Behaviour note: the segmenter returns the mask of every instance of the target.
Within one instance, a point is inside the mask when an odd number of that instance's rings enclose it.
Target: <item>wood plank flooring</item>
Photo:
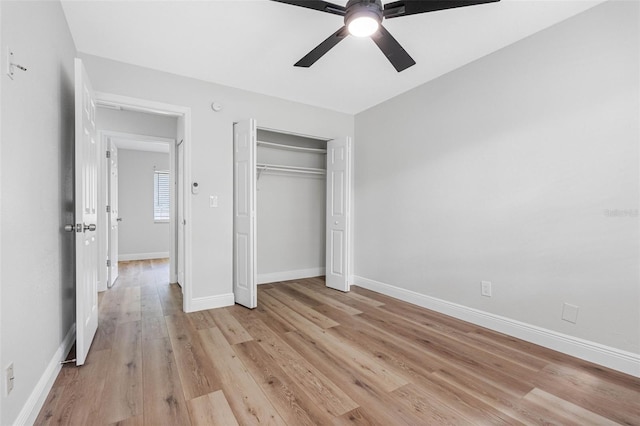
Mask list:
[[[322,277],[259,286],[258,309],[250,310],[237,306],[188,314],[183,313],[180,287],[168,283],[168,260],[121,262],[120,277],[112,289],[100,294],[100,324],[86,364],[79,368],[68,364],[62,369],[37,419],[37,425],[331,425],[425,425],[546,424],[569,425],[640,425],[640,379],[638,379],[357,287],[345,294],[326,288]]]

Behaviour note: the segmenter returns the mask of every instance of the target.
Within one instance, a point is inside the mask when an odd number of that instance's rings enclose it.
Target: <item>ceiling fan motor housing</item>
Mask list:
[[[354,18],[365,16],[369,16],[375,19],[379,23],[381,23],[383,19],[383,8],[381,0],[349,0],[346,6],[346,12],[344,22],[347,27]]]

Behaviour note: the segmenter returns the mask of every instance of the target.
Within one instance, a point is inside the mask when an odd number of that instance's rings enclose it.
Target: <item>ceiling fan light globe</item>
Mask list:
[[[367,14],[368,15],[359,16],[355,17],[349,22],[348,26],[348,30],[351,35],[358,37],[367,37],[372,35],[378,30],[379,26],[379,21],[373,17]]]

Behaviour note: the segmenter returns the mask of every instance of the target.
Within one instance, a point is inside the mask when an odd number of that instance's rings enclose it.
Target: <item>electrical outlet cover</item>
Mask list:
[[[577,322],[577,318],[579,309],[579,307],[575,305],[567,303],[564,303],[563,307],[562,316],[562,320],[576,324],[575,323]]]
[[[481,281],[481,295],[487,297],[491,297],[492,295],[492,286],[491,282],[487,281]]]

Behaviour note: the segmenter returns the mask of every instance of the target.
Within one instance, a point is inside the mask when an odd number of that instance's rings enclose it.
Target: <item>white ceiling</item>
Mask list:
[[[62,4],[77,49],[82,52],[128,63],[349,113],[355,114],[592,7],[603,0],[504,0],[500,2],[384,20],[384,25],[416,61],[416,65],[398,74],[371,39],[347,38],[308,69],[293,67],[294,63],[343,25],[343,17],[266,0],[208,0],[192,1],[106,0],[63,0]],[[347,0],[335,0],[337,4],[345,5]]]

